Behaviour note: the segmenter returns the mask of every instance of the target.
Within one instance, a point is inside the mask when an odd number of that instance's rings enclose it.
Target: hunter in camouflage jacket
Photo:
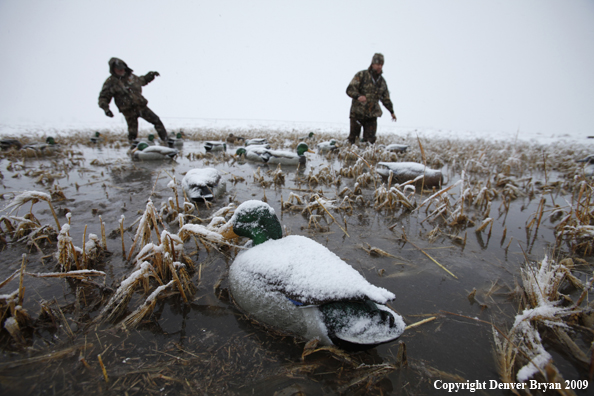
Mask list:
[[[118,109],[124,116],[128,125],[128,138],[132,143],[137,139],[138,133],[138,118],[142,118],[148,122],[153,124],[160,138],[163,142],[167,142],[168,138],[166,129],[160,119],[152,110],[147,107],[148,102],[142,95],[142,86],[146,85],[152,81],[160,73],[152,71],[143,76],[139,77],[133,74],[132,69],[128,67],[126,63],[120,59],[115,57],[110,59],[108,63],[111,76],[104,83],[99,95],[98,106],[102,108],[108,117],[114,117],[109,107],[112,97]]]
[[[371,66],[366,70],[362,70],[355,75],[348,86],[346,92],[348,96],[352,98],[352,102],[350,110],[350,118],[359,119],[376,118],[382,116],[382,111],[378,102],[380,101],[392,115],[394,112],[393,105],[391,101],[386,81],[381,75],[374,72]],[[366,96],[366,101],[362,103],[357,99],[361,96]]]
[[[99,96],[99,107],[105,111],[109,109],[109,104],[112,98],[114,98],[115,103],[121,113],[125,114],[128,110],[137,110],[146,106],[148,102],[142,95],[142,87],[153,81],[157,73],[155,72],[150,72],[143,76],[139,77],[133,74],[131,70],[124,61],[114,57],[109,60],[110,75],[104,83]],[[126,73],[122,78],[116,75],[114,69],[115,65],[120,62],[126,67]]]

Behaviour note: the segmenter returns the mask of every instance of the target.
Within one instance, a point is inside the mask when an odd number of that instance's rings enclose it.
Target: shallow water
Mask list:
[[[463,317],[477,318],[505,328],[513,322],[518,303],[507,299],[526,257],[540,261],[555,240],[552,223],[544,220],[535,236],[524,230],[529,216],[537,211],[539,199],[518,198],[511,206],[509,213],[498,217],[499,200],[494,200],[490,215],[496,219],[491,232],[476,233],[470,226],[458,234],[466,239],[464,246],[442,233],[432,242],[427,234],[436,227],[425,220],[424,209],[412,213],[401,210],[390,212],[355,206],[354,213],[332,212],[347,234],[327,217],[320,219],[321,228],[309,227],[308,217],[297,211],[281,211],[281,201],[287,201],[291,192],[301,195],[311,189],[303,177],[327,164],[338,171],[341,161],[310,153],[305,171],[283,166],[285,184],[264,189],[252,178],[259,165],[237,162],[221,153],[194,161],[187,154],[205,151],[199,142],[187,141],[175,162],[132,162],[126,155],[126,147],[76,146],[68,159],[29,159],[15,163],[9,171],[7,158],[0,161],[4,199],[8,204],[14,193],[26,190],[47,192],[52,183],[29,173],[44,166],[53,176],[67,199],[53,202],[61,225],[67,221],[64,213],[71,212],[71,232],[74,245],[82,246],[84,232],[100,235],[100,215],[108,234],[117,231],[106,241],[111,255],[94,268],[108,273],[105,277],[92,280],[115,290],[122,279],[132,271],[132,265],[123,256],[118,228],[121,215],[127,228],[143,213],[149,196],[157,208],[174,195],[168,184],[174,175],[179,185],[186,170],[210,165],[222,171],[227,193],[216,200],[211,210],[201,205],[198,217],[204,218],[227,203],[264,198],[275,210],[288,233],[307,236],[328,247],[372,283],[396,293],[396,299],[388,304],[410,324],[435,315],[438,319],[406,331],[398,340],[406,344],[409,367],[393,370],[385,365],[395,363],[399,341],[343,357],[320,351],[302,358],[304,343],[253,323],[234,307],[229,298],[225,276],[233,255],[231,251],[197,250],[193,240],[184,245],[199,270],[192,276],[197,292],[190,303],[185,304],[177,293],[159,300],[152,316],[134,330],[116,330],[113,325],[87,326],[110,296],[96,286],[68,280],[25,277],[24,307],[34,319],[40,317],[43,303],[61,311],[68,326],[40,328],[30,335],[27,350],[17,350],[5,329],[1,332],[0,389],[3,394],[72,394],[77,393],[149,394],[293,394],[300,390],[306,394],[444,394],[433,387],[433,380],[500,381],[492,354],[493,335],[490,325]],[[54,272],[56,245],[42,245],[43,253],[21,243],[10,243],[1,253],[0,281],[19,269],[25,252],[28,272]],[[552,348],[556,364],[566,380],[584,378],[563,351]],[[33,213],[42,224],[56,225],[46,202],[34,204]],[[323,190],[326,198],[334,198],[339,191],[335,186],[317,185],[315,191]],[[371,256],[364,248],[376,247],[396,257]],[[128,306],[131,311],[145,299],[139,289]],[[18,288],[18,276],[0,291],[8,294]],[[125,248],[130,249],[135,229],[126,231]],[[453,273],[456,279],[437,266],[421,249]],[[105,383],[98,354],[105,366],[110,381]],[[467,296],[473,289],[477,290],[475,302],[471,303]],[[47,356],[39,362],[22,360],[37,356]],[[452,171],[449,185],[461,176]],[[174,232],[178,231],[175,221],[166,225]],[[23,216],[31,205],[26,205],[17,212]],[[402,241],[403,232],[416,247]],[[545,176],[535,171],[531,176],[542,180]],[[352,179],[343,178],[343,185],[352,186]],[[371,196],[374,189],[367,187],[363,194]],[[59,358],[48,354],[63,351]],[[506,392],[490,390],[489,395]],[[261,166],[261,175],[270,168]],[[508,235],[502,241],[504,227]]]

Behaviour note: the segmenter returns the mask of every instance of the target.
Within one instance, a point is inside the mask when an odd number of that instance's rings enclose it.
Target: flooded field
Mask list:
[[[592,346],[594,325],[589,289],[593,275],[594,205],[592,177],[584,174],[584,165],[575,161],[591,153],[593,147],[543,146],[528,143],[446,140],[420,141],[414,136],[380,137],[377,147],[344,145],[337,151],[321,154],[315,145],[334,136],[318,133],[304,140],[316,154],[307,153],[305,166],[257,164],[233,155],[243,142],[228,143],[224,151],[205,153],[205,140],[225,140],[229,131],[189,130],[176,160],[132,161],[123,136],[104,131],[99,143],[90,143],[91,132],[55,138],[62,147],[54,153],[35,151],[4,151],[0,163],[2,190],[0,278],[1,333],[0,392],[4,395],[145,394],[318,395],[396,395],[445,394],[436,384],[487,382],[486,394],[507,394],[511,391],[489,389],[490,381],[514,383],[520,370],[547,357],[530,378],[542,383],[591,380],[594,371]],[[286,235],[305,235],[330,249],[373,284],[387,289],[397,296],[389,305],[409,326],[398,341],[357,353],[314,345],[255,322],[234,305],[226,277],[238,249],[201,234],[186,235],[179,231],[184,224],[198,224],[214,232],[239,204],[250,199],[264,200],[275,209]],[[375,165],[379,162],[422,162],[444,173],[444,187],[423,190],[420,183],[404,185],[375,173]],[[212,166],[220,172],[225,189],[211,204],[186,204],[180,181],[188,170]],[[245,138],[266,137],[273,148],[294,150],[302,137],[293,131],[243,131]],[[546,316],[542,311],[523,322],[516,316],[543,306],[565,309]],[[143,260],[163,266],[158,275],[148,272],[135,274]],[[378,146],[393,143],[410,145],[405,153],[391,153]],[[577,386],[562,394],[590,394]],[[531,273],[536,281],[535,291],[527,283]],[[551,280],[551,286],[539,284],[546,274]],[[158,296],[144,303],[160,285]]]

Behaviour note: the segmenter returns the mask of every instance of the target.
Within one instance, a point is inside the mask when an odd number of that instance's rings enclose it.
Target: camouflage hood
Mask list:
[[[133,70],[130,68],[128,66],[124,61],[118,58],[114,57],[113,57],[108,62],[109,66],[109,70],[111,75],[117,77],[114,70],[115,66],[119,64],[124,66],[126,70],[126,75],[128,75],[132,74]]]

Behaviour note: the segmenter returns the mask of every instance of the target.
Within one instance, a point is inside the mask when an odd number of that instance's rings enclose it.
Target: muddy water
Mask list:
[[[540,261],[555,240],[551,223],[543,221],[536,235],[527,235],[525,225],[530,215],[536,212],[539,200],[517,199],[507,215],[497,216],[498,201],[493,202],[492,217],[496,218],[491,232],[475,233],[471,226],[458,234],[467,241],[464,245],[443,233],[433,240],[427,235],[436,227],[425,220],[425,212],[379,212],[370,207],[355,207],[354,213],[334,212],[333,216],[349,232],[321,218],[319,228],[308,223],[308,217],[297,211],[281,211],[281,203],[292,193],[303,195],[310,189],[303,176],[326,165],[338,171],[341,161],[311,154],[305,171],[283,166],[285,184],[264,188],[252,178],[259,166],[239,162],[220,154],[194,161],[187,154],[205,152],[200,142],[186,142],[178,159],[173,162],[131,162],[124,147],[76,146],[68,159],[28,159],[14,164],[9,170],[6,158],[1,161],[3,196],[7,204],[15,193],[26,190],[47,192],[52,182],[31,173],[42,168],[53,174],[66,199],[53,201],[61,224],[68,222],[64,213],[71,212],[71,235],[76,246],[82,246],[84,232],[100,235],[100,216],[110,237],[106,240],[111,254],[95,268],[108,274],[91,285],[69,280],[26,277],[24,307],[34,320],[43,317],[42,306],[50,307],[65,320],[56,328],[49,320],[28,333],[26,349],[17,349],[5,329],[1,332],[0,389],[3,394],[213,394],[339,394],[444,394],[432,384],[437,378],[445,382],[500,380],[492,354],[492,327],[471,318],[492,322],[504,329],[512,324],[518,303],[508,299],[526,256]],[[227,193],[217,199],[211,209],[199,206],[201,219],[228,203],[265,198],[276,211],[288,234],[306,235],[329,248],[376,285],[396,293],[396,299],[389,304],[410,324],[433,316],[438,319],[406,331],[399,340],[406,345],[409,366],[393,371],[400,343],[395,341],[364,352],[339,355],[321,351],[302,358],[304,343],[253,323],[230,303],[225,276],[233,257],[233,251],[198,250],[192,240],[184,248],[199,269],[192,278],[198,291],[188,305],[176,293],[158,301],[152,316],[131,331],[116,330],[113,325],[88,326],[122,279],[132,271],[132,266],[123,256],[118,226],[123,214],[126,229],[142,214],[150,197],[157,208],[174,194],[168,185],[174,175],[179,185],[185,171],[210,165],[222,171]],[[25,253],[28,273],[56,271],[56,244],[40,244],[41,251],[22,243],[9,243],[0,256],[0,281],[20,268]],[[556,363],[565,379],[580,379],[581,374],[562,350],[551,347]],[[32,211],[42,224],[56,225],[46,202],[34,204]],[[335,186],[319,185],[313,189],[324,191],[325,198],[335,198],[338,191]],[[394,257],[372,256],[364,248],[380,248]],[[8,294],[18,288],[18,277],[0,290]],[[144,298],[140,290],[128,305],[132,311]],[[125,232],[126,249],[130,248],[135,229]],[[11,215],[23,216],[31,206],[27,205]],[[440,268],[427,255],[447,268],[457,279]],[[105,380],[98,358],[100,354],[109,382]],[[166,225],[174,233],[178,231],[175,221]],[[472,303],[467,295],[474,289],[478,290]],[[374,190],[367,188],[363,193],[370,198]],[[502,391],[487,390],[487,394],[506,394]],[[343,178],[343,185],[352,185],[353,181]],[[450,184],[460,175],[451,174]],[[263,165],[260,174],[271,169]],[[404,242],[403,233],[413,244]]]

